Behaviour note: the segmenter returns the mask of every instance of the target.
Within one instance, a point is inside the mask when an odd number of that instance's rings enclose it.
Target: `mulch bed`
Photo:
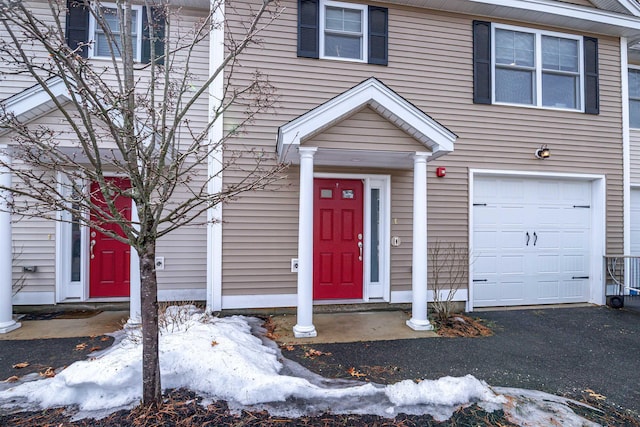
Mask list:
[[[476,319],[462,314],[456,314],[445,320],[435,320],[437,335],[445,337],[480,337],[493,335],[493,331],[488,327],[484,325],[480,319]]]
[[[290,427],[299,426],[339,426],[406,427],[423,426],[427,427],[482,426],[511,427],[518,426],[508,420],[502,411],[488,413],[475,405],[459,410],[448,420],[440,422],[436,421],[429,415],[411,415],[401,414],[392,419],[371,415],[345,415],[325,413],[321,415],[293,418],[272,416],[264,411],[243,411],[237,414],[231,412],[225,401],[217,401],[205,406],[201,405],[202,399],[191,391],[185,389],[169,390],[161,407],[138,407],[131,410],[122,410],[100,420],[90,419],[72,421],[68,412],[63,408],[58,408],[0,416],[0,425],[20,427],[114,427],[133,426],[137,427],[168,426],[184,427],[197,426],[207,427],[274,426]],[[573,409],[586,418],[604,426],[636,427],[640,425],[639,420],[619,409],[604,406],[596,399],[591,400],[585,395],[585,402],[600,408],[594,411],[577,406]]]
[[[373,415],[349,415],[327,414],[298,418],[274,417],[263,411],[257,412],[245,411],[233,415],[224,401],[217,401],[204,407],[200,404],[201,398],[189,390],[179,389],[169,391],[166,395],[165,402],[158,408],[153,407],[149,408],[138,407],[130,411],[120,411],[100,420],[85,419],[72,422],[63,408],[49,409],[44,411],[24,412],[6,416],[0,416],[0,425],[20,427],[54,427],[76,426],[80,427],[163,426],[208,426],[212,427],[271,426],[293,427],[298,426],[344,426],[399,427],[428,426],[440,427],[451,426],[496,426],[511,427],[516,425],[505,419],[502,411],[488,413],[474,405],[456,412],[451,419],[443,422],[435,421],[430,415],[410,415],[400,414],[394,420]]]

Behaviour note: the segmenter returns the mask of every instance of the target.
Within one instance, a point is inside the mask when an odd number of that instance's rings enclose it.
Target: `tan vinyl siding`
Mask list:
[[[12,224],[13,244],[13,276],[14,284],[23,284],[22,292],[54,292],[55,288],[55,222],[45,220],[29,218],[14,219]],[[21,270],[23,266],[37,266],[37,273],[25,273]]]
[[[253,146],[273,154],[278,127],[372,76],[379,79],[393,90],[459,136],[453,153],[428,163],[428,241],[468,243],[468,174],[470,168],[550,173],[605,174],[607,185],[607,252],[616,252],[622,249],[622,155],[619,39],[585,33],[599,38],[600,92],[600,114],[594,116],[578,112],[497,105],[477,105],[472,103],[472,20],[487,18],[451,14],[428,10],[397,6],[389,8],[389,66],[380,66],[342,61],[296,58],[296,2],[285,1],[283,15],[261,35],[261,48],[251,48],[242,58],[242,67],[234,70],[237,77],[259,68],[277,89],[278,102],[274,112],[259,114],[243,136],[229,142],[232,147]],[[223,295],[296,293],[296,275],[289,272],[291,259],[297,253],[298,167],[290,167],[286,184],[280,190],[246,195],[224,207],[223,246]],[[398,216],[398,225],[392,225],[392,232],[404,235],[401,250],[392,252],[392,291],[409,289],[410,280],[412,171],[394,171],[392,178],[392,217]],[[338,134],[357,135],[357,115],[346,121],[305,143],[339,144]],[[543,144],[548,144],[553,156],[544,162],[534,158],[534,151]],[[229,123],[238,122],[242,116],[241,108],[232,108],[224,118]],[[433,171],[439,165],[447,168],[446,178],[436,178]],[[238,17],[230,16],[229,26],[238,34]],[[368,148],[381,142],[359,140],[359,146]],[[234,173],[224,176],[230,182],[239,178]],[[359,173],[358,169],[344,168],[343,173]],[[508,23],[535,28],[532,24]],[[561,28],[550,28],[560,32],[569,32]],[[235,4],[240,13],[244,6]]]
[[[631,183],[635,185],[640,185],[640,129],[631,129],[630,134],[630,165]]]
[[[207,253],[206,238],[207,240],[206,214],[203,214],[192,224],[177,230],[159,241],[157,247],[157,256],[165,256],[165,269],[157,273],[159,290],[206,289]],[[27,291],[55,292],[55,222],[43,219],[30,219],[16,222],[13,228],[14,251],[22,253],[14,263],[14,279],[26,277]],[[180,136],[179,143],[181,150],[194,141],[189,132],[197,133],[206,128],[209,112],[207,91],[205,95],[198,99],[187,116],[189,127],[183,127]],[[207,79],[209,70],[209,41],[205,38],[191,53],[189,71],[192,81],[186,81],[194,88]],[[33,121],[30,126],[44,126],[55,131],[56,141],[64,146],[73,145],[76,139],[68,126],[65,117],[58,111],[54,111]],[[182,8],[173,27],[175,37],[184,37],[185,31],[198,24],[200,19],[208,12]],[[0,100],[34,85],[34,81],[26,77],[7,76],[6,80],[0,80]],[[196,168],[199,175],[191,182],[195,185],[201,185],[206,181],[207,166],[206,162]],[[182,67],[187,64],[187,51],[183,50],[176,56],[176,62]],[[38,265],[38,272],[23,275],[21,265]],[[46,2],[34,2],[34,7],[42,9],[44,17],[48,7]],[[0,143],[11,143],[12,134],[0,137]],[[179,190],[173,201],[184,200],[184,190]],[[109,65],[108,61],[95,59],[90,61],[98,65]],[[115,79],[107,73],[104,77],[105,81],[115,84]],[[182,75],[177,75],[178,80],[182,81]],[[107,148],[106,142],[102,147]]]

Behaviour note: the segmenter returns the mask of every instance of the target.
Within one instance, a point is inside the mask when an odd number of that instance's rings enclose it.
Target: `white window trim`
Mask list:
[[[640,71],[640,66],[636,65],[628,64],[627,68],[630,70]],[[627,103],[629,104],[631,100],[636,100],[640,101],[640,97],[636,98],[632,98],[630,90],[628,90]],[[631,124],[632,123],[631,118],[631,111],[629,108],[629,127],[632,129],[640,129],[640,128],[633,127]],[[630,74],[628,70],[627,72],[629,74]]]
[[[135,52],[134,57],[134,61],[141,62],[142,38],[142,19],[143,7],[140,5],[132,5],[130,9],[137,11],[136,27],[137,40],[136,45],[134,48]],[[89,45],[88,50],[88,58],[105,59],[112,59],[108,56],[99,56],[94,53],[94,47],[96,42],[95,38],[96,30],[96,21],[94,16],[91,12],[89,15],[89,36],[92,41]],[[101,3],[98,7],[115,9],[118,6],[114,3]],[[120,60],[120,57],[116,58]]]
[[[368,40],[369,36],[368,21],[368,6],[363,4],[358,4],[334,1],[330,0],[320,0],[319,23],[319,55],[321,59],[327,59],[341,61],[355,62],[368,63]],[[324,54],[325,48],[325,22],[326,8],[328,7],[336,7],[348,9],[360,10],[362,14],[362,57],[361,59],[327,56]]]
[[[584,112],[584,62],[583,37],[571,34],[549,31],[540,30],[496,23],[492,23],[491,40],[491,66],[492,104],[501,105],[518,106],[518,107],[542,109],[578,112]],[[512,31],[534,34],[535,38],[535,82],[536,86],[534,96],[534,105],[501,102],[496,102],[496,83],[495,85],[496,56],[495,35],[496,29],[502,29]],[[578,108],[572,108],[542,106],[542,53],[541,44],[542,36],[556,37],[570,39],[578,41],[578,52],[579,86],[578,91],[579,99],[579,104]]]

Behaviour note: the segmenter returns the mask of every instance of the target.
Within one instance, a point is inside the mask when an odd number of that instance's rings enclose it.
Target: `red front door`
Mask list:
[[[90,297],[128,297],[130,293],[130,246],[116,240],[91,228],[90,233],[90,251],[89,255],[90,261]],[[119,196],[115,198],[115,204],[117,208],[127,219],[131,219],[131,199]],[[104,198],[100,192],[98,183],[93,182],[91,186],[91,194],[93,198],[93,202],[99,206],[105,204]],[[120,188],[125,189],[130,187],[130,180],[123,178],[107,178]],[[117,224],[103,223],[102,228],[114,231],[120,235],[124,235]],[[93,212],[90,221],[97,221]]]
[[[361,180],[315,179],[314,187],[314,299],[362,299],[363,295],[363,184]]]

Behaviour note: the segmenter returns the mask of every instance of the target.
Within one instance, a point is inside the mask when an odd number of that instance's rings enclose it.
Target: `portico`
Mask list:
[[[314,166],[329,166],[344,169],[346,175],[353,171],[353,159],[357,158],[358,168],[388,168],[413,170],[413,210],[411,286],[412,291],[412,316],[406,325],[415,330],[431,330],[432,326],[427,318],[427,161],[441,156],[452,151],[456,136],[451,132],[375,78],[371,78],[281,127],[278,136],[278,152],[281,161],[298,164],[300,169],[297,298],[297,322],[293,329],[296,337],[312,337],[318,335],[313,323],[314,255]],[[332,148],[314,146],[307,141],[364,108],[369,108],[417,140],[418,151],[409,151],[405,148],[384,150],[361,150],[356,147]],[[360,251],[360,262],[364,258]]]

